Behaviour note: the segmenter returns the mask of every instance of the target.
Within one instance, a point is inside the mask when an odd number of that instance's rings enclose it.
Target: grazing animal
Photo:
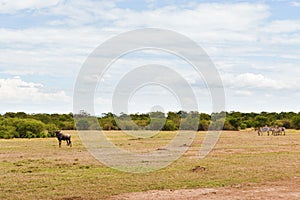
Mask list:
[[[59,131],[54,132],[56,133],[56,136],[59,142],[59,147],[61,147],[61,141],[64,140],[67,142],[67,146],[73,147],[72,146],[71,139],[71,135],[67,134],[64,134]]]
[[[258,130],[258,136],[263,136],[264,131],[265,132],[268,133],[268,137],[271,130],[272,132],[272,128],[271,128],[267,126],[263,126],[265,127],[259,127]]]
[[[285,127],[281,127],[275,126],[277,127],[273,128],[272,133],[272,135],[276,136],[284,134],[282,135],[285,135],[285,133],[286,128]]]
[[[281,133],[282,131],[283,135],[286,135],[286,131],[285,133],[286,128],[284,127],[280,127],[281,129]]]

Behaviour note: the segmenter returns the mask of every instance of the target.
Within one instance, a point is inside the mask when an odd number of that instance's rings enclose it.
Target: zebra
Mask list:
[[[268,135],[269,137],[269,133],[272,132],[272,128],[267,126],[267,125],[263,127],[259,127],[258,130],[258,136],[263,136],[263,134],[265,131]]]
[[[272,133],[272,135],[276,136],[280,135],[284,134],[283,135],[287,134],[285,132],[286,128],[285,127],[281,127],[275,126],[275,128],[273,128]]]

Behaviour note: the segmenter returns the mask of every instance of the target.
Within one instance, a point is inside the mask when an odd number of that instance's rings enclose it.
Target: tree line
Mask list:
[[[282,112],[278,113],[274,112],[249,113],[235,112],[237,111],[207,114],[193,111],[189,112],[184,111],[163,113],[161,112],[153,112],[142,114],[124,114],[116,115],[112,113],[104,113],[99,117],[94,117],[83,111],[75,115],[71,113],[67,114],[29,114],[22,112],[8,112],[0,116],[0,138],[25,138],[54,137],[56,130],[95,130],[99,129],[106,130],[162,130],[166,131],[185,130],[194,130],[203,131],[220,127],[224,130],[241,130],[249,128],[255,128],[266,125],[271,126],[283,126],[289,129],[300,129],[300,113],[290,112]]]
[[[0,115],[0,138],[10,139],[11,138],[32,138],[55,137],[55,130],[74,130],[75,126],[73,117],[74,117],[72,113],[68,114],[27,114],[23,112],[8,112],[3,115]]]

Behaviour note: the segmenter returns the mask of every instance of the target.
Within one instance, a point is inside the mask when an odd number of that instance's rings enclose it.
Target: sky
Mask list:
[[[21,111],[29,113],[66,113],[73,112],[73,95],[75,84],[81,68],[94,49],[106,41],[128,31],[145,28],[157,28],[169,30],[179,33],[193,40],[206,52],[218,71],[223,84],[227,111],[256,112],[266,111],[271,112],[291,111],[300,112],[300,43],[300,1],[287,0],[235,1],[184,1],[168,0],[164,1],[152,0],[112,0],[108,1],[92,0],[0,0],[0,113]],[[112,111],[112,98],[116,87],[125,75],[142,65],[149,64],[159,64],[168,66],[179,73],[190,85],[197,99],[199,112],[212,112],[211,96],[204,78],[195,73],[194,68],[180,58],[167,52],[148,50],[142,50],[124,55],[114,62],[98,81],[94,97],[94,108],[96,114]],[[154,84],[140,88],[132,93],[128,103],[128,113],[141,113],[158,110],[166,112],[180,110],[182,106],[173,92]]]

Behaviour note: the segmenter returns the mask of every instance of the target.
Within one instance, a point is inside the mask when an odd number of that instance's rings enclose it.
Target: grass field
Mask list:
[[[76,132],[64,131],[72,135],[73,148],[68,147],[63,143],[62,148],[58,148],[57,138],[37,139],[22,139],[0,140],[0,199],[106,199],[113,195],[132,192],[138,192],[151,190],[205,188],[214,188],[256,183],[260,184],[272,181],[291,181],[300,180],[300,131],[288,130],[286,136],[257,136],[256,132],[249,131],[237,132],[223,132],[217,144],[211,153],[204,159],[198,159],[197,155],[205,133],[199,132],[194,142],[187,152],[178,160],[166,168],[153,172],[141,174],[126,173],[111,169],[101,164],[90,155],[82,144]],[[114,143],[123,148],[136,152],[144,152],[151,151],[163,146],[174,136],[175,132],[162,132],[152,138],[144,139],[135,139],[120,132],[106,132],[106,134]],[[199,165],[202,170],[191,170]]]

